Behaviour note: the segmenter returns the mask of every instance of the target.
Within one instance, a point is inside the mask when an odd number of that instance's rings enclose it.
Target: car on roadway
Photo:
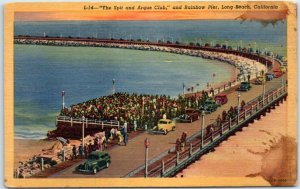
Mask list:
[[[286,73],[287,71],[287,67],[285,66],[280,66],[280,71],[283,71],[281,72]]]
[[[274,78],[278,78],[282,76],[283,74],[284,73],[280,70],[273,70],[274,76]]]
[[[249,82],[241,82],[241,84],[237,89],[237,91],[247,91],[251,89],[251,86]]]
[[[227,95],[223,93],[218,93],[220,94],[217,94],[214,98],[217,103],[221,105],[223,105],[227,103],[228,101]]]
[[[265,76],[266,81],[270,81],[274,78],[274,74],[272,73],[266,73]]]
[[[79,172],[90,173],[96,174],[98,172],[102,169],[104,168],[108,168],[111,162],[110,157],[110,156],[107,152],[101,151],[94,151],[89,154],[86,161],[82,164],[78,165],[75,170]]]
[[[185,123],[191,123],[199,119],[199,111],[194,109],[186,109],[184,114],[180,115],[177,120],[178,122]]]
[[[254,82],[255,85],[263,85],[265,82],[264,78],[261,76],[259,77],[257,77]]]
[[[218,104],[215,100],[211,99],[207,99],[200,108],[201,111],[205,111],[206,113],[210,113],[216,111],[217,109],[220,105],[221,104]]]
[[[160,119],[158,122],[157,126],[156,126],[150,131],[153,133],[161,133],[166,135],[169,131],[174,131],[176,126],[175,127],[175,122],[169,119]]]

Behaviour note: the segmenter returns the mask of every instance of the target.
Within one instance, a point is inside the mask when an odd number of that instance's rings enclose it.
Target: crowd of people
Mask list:
[[[175,118],[184,113],[186,108],[199,108],[204,101],[204,100],[208,98],[208,93],[203,91],[202,97],[194,96],[187,98],[180,96],[176,99],[169,96],[163,95],[148,95],[140,94],[132,93],[134,94],[122,93],[120,92],[115,94],[94,99],[78,104],[72,105],[68,108],[66,107],[62,109],[60,115],[63,116],[69,116],[75,118],[80,118],[83,116],[88,119],[99,120],[112,120],[119,121],[121,126],[125,124],[133,130],[135,126],[139,127],[147,125],[147,128],[151,128],[155,126],[159,120],[165,115],[169,119]]]

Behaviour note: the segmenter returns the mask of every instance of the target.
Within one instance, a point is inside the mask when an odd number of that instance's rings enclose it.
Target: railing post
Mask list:
[[[231,123],[232,121],[230,116],[229,121],[229,131],[231,127]]]
[[[58,116],[56,116],[55,124],[57,127],[58,120]]]
[[[104,127],[103,121],[101,123],[102,127],[102,131]]]
[[[253,109],[254,111],[253,105],[252,103],[251,108],[251,116],[253,113]]]
[[[73,118],[71,116],[71,126],[73,126]]]
[[[177,150],[176,155],[176,167],[179,163],[179,152]]]
[[[88,126],[88,118],[86,118],[86,129]]]
[[[161,177],[163,177],[165,171],[164,160],[162,160],[162,166]]]
[[[191,142],[190,145],[189,155],[192,156],[192,154],[193,146]]]
[[[244,120],[246,120],[247,115],[246,114],[247,112],[245,107],[244,114]]]

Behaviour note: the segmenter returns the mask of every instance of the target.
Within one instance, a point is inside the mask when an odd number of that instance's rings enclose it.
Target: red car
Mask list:
[[[274,77],[277,78],[282,76],[283,74],[284,73],[280,70],[274,70],[273,73],[274,73]]]
[[[222,93],[220,93],[216,95],[214,99],[215,99],[215,100],[218,104],[223,105],[227,103],[228,101],[227,95]]]
[[[199,119],[199,111],[192,109],[186,109],[185,114],[179,116],[178,122],[187,123],[191,123]]]

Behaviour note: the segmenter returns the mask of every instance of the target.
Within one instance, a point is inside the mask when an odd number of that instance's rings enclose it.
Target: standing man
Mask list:
[[[137,129],[137,123],[135,119],[134,121],[134,131],[138,130]]]
[[[127,122],[125,120],[124,127],[124,133],[127,133],[128,129],[127,126]]]
[[[181,143],[179,137],[176,141],[176,143],[175,148],[178,153],[180,150],[180,145]]]
[[[83,145],[81,143],[78,150],[79,152],[80,158],[83,159]]]
[[[77,154],[76,146],[74,144],[72,150],[73,160],[76,159],[76,152]]]
[[[88,149],[87,145],[84,145],[84,153],[86,159],[88,154]]]
[[[124,141],[125,147],[127,145],[128,141],[128,134],[126,133],[124,133],[123,139],[124,137]]]

